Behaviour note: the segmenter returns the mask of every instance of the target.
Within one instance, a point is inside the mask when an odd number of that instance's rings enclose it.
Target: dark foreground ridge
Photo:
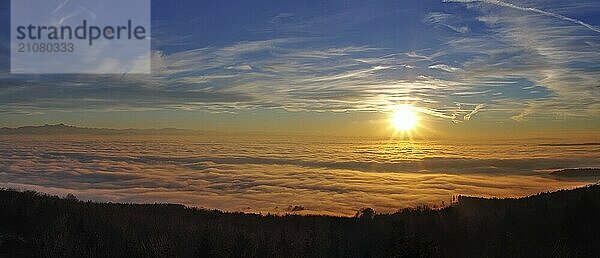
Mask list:
[[[582,188],[541,194],[519,199],[489,199],[461,197],[458,204],[439,210],[425,208],[407,209],[388,215],[377,215],[370,209],[365,209],[354,218],[319,216],[266,216],[195,209],[179,205],[163,204],[146,205],[82,202],[71,196],[63,198],[36,193],[0,190],[0,257],[392,257],[596,257],[600,252],[600,185],[594,185]]]

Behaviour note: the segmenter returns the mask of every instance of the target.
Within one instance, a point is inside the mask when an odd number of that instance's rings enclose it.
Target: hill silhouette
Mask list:
[[[575,168],[573,169],[563,169],[552,172],[550,175],[561,178],[591,178],[593,179],[600,180],[600,168]]]
[[[293,215],[281,216],[233,213],[192,208],[171,204],[124,204],[83,202],[70,195],[62,198],[29,191],[0,190],[0,257],[7,257],[596,257],[600,252],[600,184],[581,188],[541,194],[519,199],[489,199],[458,196],[450,207],[435,210],[425,207],[405,209],[393,214],[377,214],[370,208],[362,209],[355,217],[305,216]]]

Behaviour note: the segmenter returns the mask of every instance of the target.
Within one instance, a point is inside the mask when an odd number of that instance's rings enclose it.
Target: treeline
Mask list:
[[[595,185],[574,190],[546,193],[520,199],[486,199],[461,197],[458,204],[439,210],[434,210],[424,207],[404,210],[388,215],[375,214],[372,209],[365,209],[352,218],[320,216],[266,216],[195,209],[166,204],[144,205],[83,202],[71,196],[63,198],[32,192],[0,190],[0,257],[598,257],[600,253],[600,185]]]

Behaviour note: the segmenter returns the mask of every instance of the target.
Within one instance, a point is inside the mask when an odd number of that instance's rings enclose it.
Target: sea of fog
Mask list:
[[[562,179],[548,174],[558,169],[586,167],[600,167],[600,144],[539,141],[445,143],[432,141],[425,142],[382,139],[242,136],[197,137],[87,136],[70,137],[50,136],[1,136],[0,141],[0,187],[35,190],[58,195],[73,193],[81,200],[145,203],[179,203],[192,206],[244,212],[352,215],[360,208],[370,207],[379,212],[393,212],[401,208],[421,205],[440,206],[449,203],[453,195],[472,195],[490,197],[515,197],[594,183],[591,179]]]

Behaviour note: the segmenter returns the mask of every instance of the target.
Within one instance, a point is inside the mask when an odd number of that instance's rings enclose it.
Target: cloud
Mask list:
[[[291,21],[295,16],[293,13],[279,13],[279,14],[273,17],[270,21],[272,23],[279,23]]]
[[[445,13],[435,12],[433,12],[428,14],[425,18],[425,22],[436,25],[444,27],[456,32],[461,33],[466,33],[470,31],[469,27],[465,25],[457,25],[458,21],[457,17],[453,15]]]
[[[450,65],[442,64],[434,64],[429,66],[429,68],[433,69],[438,69],[447,72],[451,73],[454,72],[462,71],[462,69],[454,67],[448,66]]]
[[[343,139],[326,142],[317,139],[309,150],[296,143],[305,139],[275,143],[270,139],[254,139],[231,142],[211,138],[209,142],[195,137],[178,142],[131,137],[126,141],[108,137],[94,140],[71,139],[0,142],[0,186],[31,189],[60,194],[73,193],[80,198],[101,201],[138,202],[172,202],[195,206],[224,209],[229,211],[286,212],[283,208],[293,204],[292,209],[300,212],[351,215],[360,208],[371,207],[383,212],[392,212],[400,208],[424,204],[437,204],[454,194],[493,196],[517,196],[584,184],[580,182],[561,181],[531,170],[549,170],[579,166],[598,166],[598,157],[564,158],[564,146],[499,147],[493,154],[497,157],[510,155],[514,158],[474,158],[445,157],[398,161],[395,157],[386,158],[388,150],[398,150],[396,142],[382,145],[379,141],[362,143],[352,142],[350,149]],[[536,153],[543,149],[547,158],[514,157],[515,148],[521,153]],[[283,148],[300,155],[280,154],[277,150]],[[576,148],[592,148],[595,146],[579,146]]]
[[[389,54],[389,50],[365,46],[353,46],[313,49],[307,49],[302,46],[309,39],[284,38],[262,41],[248,41],[217,48],[213,47],[193,49],[170,53],[155,51],[152,56],[153,75],[149,77],[131,75],[117,76],[65,76],[30,78],[9,77],[1,84],[8,88],[0,96],[3,101],[0,110],[13,113],[23,109],[28,112],[65,111],[75,108],[99,111],[122,110],[155,110],[168,109],[237,111],[241,109],[276,108],[292,111],[342,112],[352,111],[373,112],[386,112],[388,107],[409,99],[422,102],[423,113],[442,118],[447,117],[432,107],[428,107],[425,103],[435,103],[446,99],[436,93],[443,91],[453,92],[464,90],[448,81],[428,76],[414,77],[409,70],[419,70],[418,66],[431,61],[413,52]],[[19,87],[25,83],[28,87]]]
[[[518,122],[522,122],[527,120],[527,116],[532,114],[533,112],[531,108],[529,108],[524,110],[517,115],[511,117],[511,119]]]
[[[477,114],[485,105],[483,104],[478,104],[470,113],[464,116],[464,120],[467,121],[469,121],[473,115]]]
[[[252,68],[250,65],[246,64],[240,64],[238,65],[230,66],[226,67],[226,69],[231,70],[245,71],[249,71],[253,69]]]
[[[489,33],[473,35],[469,37],[455,37],[447,42],[447,49],[440,50],[437,55],[447,60],[466,60],[461,63],[463,71],[456,72],[454,80],[457,84],[476,85],[472,90],[463,92],[481,92],[478,96],[485,95],[489,97],[472,100],[485,104],[488,109],[499,110],[506,110],[513,113],[508,117],[516,121],[524,121],[537,118],[552,119],[559,117],[579,118],[592,116],[598,97],[597,82],[600,78],[593,64],[600,61],[600,54],[590,48],[590,43],[599,41],[598,35],[581,26],[561,22],[554,17],[533,12],[523,14],[519,8],[510,8],[502,10],[485,5],[467,5],[480,13],[476,20],[485,23]],[[524,80],[528,86],[517,89],[517,85],[523,85]],[[479,1],[459,1],[466,3],[473,3]],[[487,3],[498,3],[498,1],[483,1]]]
[[[543,15],[560,19],[566,21],[581,25],[593,31],[600,33],[600,28],[597,27],[576,19],[564,16],[560,14],[555,13],[542,10],[537,8],[529,7],[525,7],[519,6],[514,4],[496,0],[443,0],[443,2],[470,3],[480,2],[514,9],[524,11],[535,13]]]

